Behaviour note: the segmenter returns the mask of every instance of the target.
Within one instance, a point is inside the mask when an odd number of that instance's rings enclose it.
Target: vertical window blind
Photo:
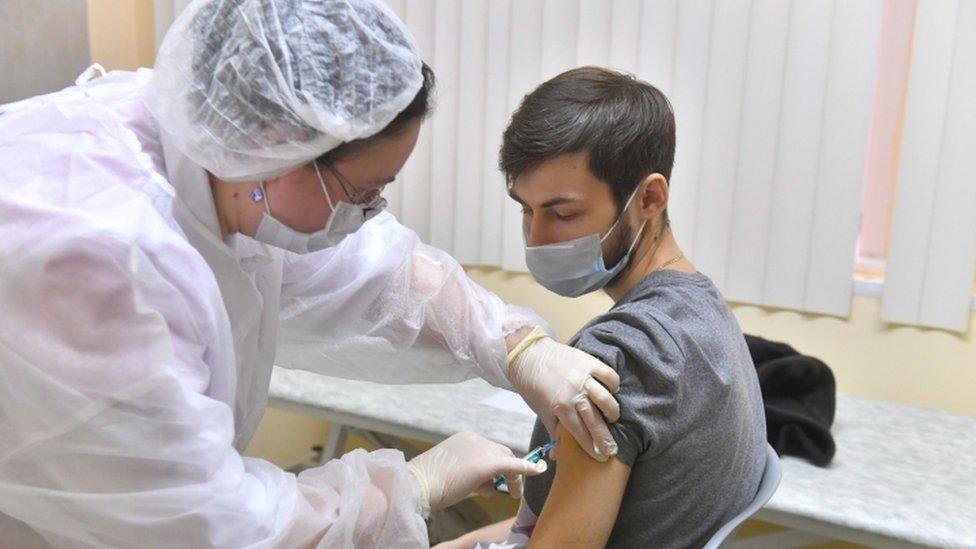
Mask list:
[[[385,0],[412,31],[422,55],[434,69],[438,79],[437,106],[398,182],[387,189],[391,210],[426,241],[455,255],[463,264],[495,266],[512,271],[525,271],[519,207],[506,196],[504,180],[495,167],[502,131],[522,97],[542,81],[572,67],[593,64],[630,72],[661,89],[673,102],[679,131],[670,210],[678,241],[703,272],[711,276],[729,300],[841,316],[849,314],[865,167],[878,88],[878,52],[883,14],[882,0]],[[976,248],[976,118],[976,3],[963,1],[916,2],[901,7],[916,10],[911,32],[911,58],[899,151],[882,314],[885,321],[964,331],[968,327]],[[188,0],[156,0],[156,35],[160,37]]]
[[[885,321],[963,331],[968,328],[971,314],[970,305],[976,261],[976,2],[947,0],[938,2],[919,2],[916,11],[909,82],[901,141],[900,158],[882,305],[882,317]]]
[[[501,132],[521,98],[544,80],[577,65],[596,64],[630,72],[660,88],[674,102],[678,133],[670,212],[679,242],[699,267],[712,277],[730,300],[839,315],[848,314],[881,18],[880,1],[677,0],[521,0],[515,1],[389,0],[389,4],[406,22],[438,76],[438,106],[429,127],[390,201],[392,210],[427,241],[454,254],[462,263],[525,270],[518,206],[506,198],[504,181],[495,168]]]

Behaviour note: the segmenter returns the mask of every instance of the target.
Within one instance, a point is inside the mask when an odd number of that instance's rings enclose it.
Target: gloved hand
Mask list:
[[[605,422],[616,422],[619,418],[619,404],[611,393],[619,390],[619,376],[613,369],[589,354],[551,339],[537,326],[508,354],[508,374],[510,382],[537,414],[552,438],[559,424],[563,424],[587,453],[599,461],[605,461],[617,453],[617,447]]]
[[[463,432],[454,435],[411,460],[406,464],[419,483],[422,496],[429,510],[438,510],[451,506],[474,492],[487,496],[494,491],[493,480],[500,475],[505,475],[511,496],[519,499],[522,494],[522,475],[534,476],[547,470],[546,462],[541,460],[535,464],[517,457],[506,447],[469,432]]]

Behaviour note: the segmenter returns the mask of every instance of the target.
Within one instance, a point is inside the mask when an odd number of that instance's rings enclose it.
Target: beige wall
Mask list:
[[[245,455],[265,459],[281,467],[285,468],[305,460],[310,452],[312,446],[324,444],[330,427],[329,423],[306,416],[268,408],[258,429],[245,452]]]
[[[976,322],[971,323],[969,334],[959,336],[936,330],[886,326],[880,322],[880,301],[875,298],[855,296],[850,317],[846,319],[738,305],[732,307],[745,332],[789,343],[802,352],[823,359],[835,373],[839,391],[897,402],[937,408],[976,416]],[[576,299],[561,298],[547,291],[532,280],[531,275],[507,273],[496,269],[468,268],[471,277],[507,301],[534,308],[550,321],[560,338],[566,339],[586,321],[609,308],[611,301],[603,294],[593,294]]]
[[[819,357],[831,367],[837,379],[838,391],[976,416],[976,321],[964,337],[934,330],[885,326],[878,321],[880,302],[875,298],[855,296],[850,318],[846,319],[736,305],[733,309],[745,332],[789,343],[802,352]],[[507,273],[496,269],[468,268],[472,279],[498,294],[507,301],[534,308],[552,322],[558,338],[565,340],[587,321],[610,307],[611,301],[603,294],[593,294],[574,300],[559,297],[543,289],[526,274]],[[324,442],[328,429],[327,423],[270,409],[248,451],[249,455],[261,456],[281,465],[288,465],[301,459],[311,445]]]
[[[153,0],[88,0],[89,44],[92,60],[101,64],[107,69],[133,70],[140,67],[151,67],[154,59],[154,37]]]

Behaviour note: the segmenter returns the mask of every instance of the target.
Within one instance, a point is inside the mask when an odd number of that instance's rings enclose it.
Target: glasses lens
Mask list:
[[[360,205],[366,204],[378,197],[386,185],[378,189],[366,190],[362,190],[349,182],[334,166],[328,167],[339,183],[348,201],[353,204]]]
[[[365,221],[368,221],[383,211],[387,208],[387,203],[386,199],[380,196],[376,196],[367,204],[363,211]]]

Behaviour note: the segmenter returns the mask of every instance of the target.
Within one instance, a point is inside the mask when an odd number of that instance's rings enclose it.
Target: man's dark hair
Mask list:
[[[413,122],[427,117],[432,112],[435,81],[433,70],[424,62],[421,69],[423,78],[422,86],[409,104],[390,123],[377,133],[369,137],[344,143],[318,157],[315,161],[321,166],[326,166],[343,158],[354,154],[362,149],[379,140],[397,135]]]
[[[582,152],[588,153],[588,168],[592,174],[609,185],[619,210],[641,180],[653,173],[659,173],[669,180],[674,161],[675,145],[675,123],[672,108],[664,93],[631,75],[598,67],[588,66],[567,71],[542,84],[524,98],[505,131],[499,157],[499,166],[510,187],[520,175],[557,156]]]

